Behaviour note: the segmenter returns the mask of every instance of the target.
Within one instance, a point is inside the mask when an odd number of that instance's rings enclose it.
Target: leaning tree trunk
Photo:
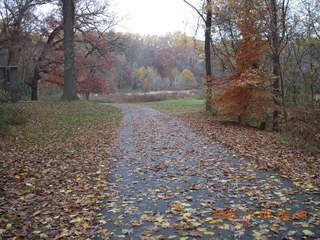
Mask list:
[[[212,18],[212,11],[211,0],[207,0],[206,13],[206,18],[205,27],[206,25],[205,34],[205,56],[206,74],[207,80],[206,101],[206,111],[211,111],[212,109],[212,85],[211,87],[212,80],[212,76],[211,55],[211,50],[210,46],[211,42],[211,38]]]
[[[63,0],[63,8],[64,30],[64,86],[62,99],[70,101],[78,99],[75,86],[75,71],[74,64],[75,66],[74,53],[74,21],[75,9],[74,0]]]

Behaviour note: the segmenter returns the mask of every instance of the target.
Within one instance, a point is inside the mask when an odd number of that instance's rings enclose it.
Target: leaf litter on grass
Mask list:
[[[17,129],[13,136],[1,143],[0,154],[1,163],[0,172],[1,177],[0,232],[2,239],[83,239],[90,238],[98,234],[101,218],[100,210],[101,200],[107,197],[105,191],[109,185],[106,179],[109,170],[108,159],[110,157],[111,145],[115,136],[119,121],[121,116],[119,110],[114,108],[85,102],[66,103],[62,102],[39,102],[37,103],[23,103],[19,105],[24,111],[31,112],[27,125]]]

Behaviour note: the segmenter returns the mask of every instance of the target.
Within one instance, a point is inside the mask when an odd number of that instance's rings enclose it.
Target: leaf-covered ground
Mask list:
[[[203,135],[218,141],[226,146],[237,156],[244,156],[256,161],[260,168],[277,171],[283,176],[291,179],[297,186],[302,186],[305,191],[315,191],[319,192],[320,182],[320,154],[312,154],[306,149],[288,143],[288,141],[283,139],[283,135],[265,131],[250,127],[240,126],[238,124],[230,122],[225,122],[218,120],[211,115],[204,112],[204,106],[199,104],[201,100],[174,100],[169,102],[162,101],[148,104],[151,107],[170,114],[172,116],[176,117],[192,128],[198,130]]]
[[[105,192],[108,187],[106,177],[109,170],[108,160],[110,156],[111,146],[122,115],[118,109],[108,106],[103,106],[86,102],[64,103],[66,102],[52,102],[22,103],[18,106],[30,116],[26,124],[17,128],[12,137],[2,140],[0,146],[0,239],[87,239],[97,235],[101,222],[101,200],[106,197]]]
[[[299,186],[275,172],[262,171],[254,162],[243,157],[237,158],[226,147],[209,137],[204,136],[171,117],[145,106],[133,105],[115,105],[124,111],[124,118],[120,133],[119,143],[114,148],[112,170],[108,179],[112,186],[105,199],[103,212],[105,228],[102,232],[102,239],[175,239],[183,240],[190,239],[316,239],[320,237],[320,196],[312,189],[307,193]]]
[[[255,160],[262,169],[271,169],[277,171],[284,177],[290,178],[298,186],[302,186],[305,191],[315,191],[319,192],[320,182],[320,155],[313,155],[304,150],[289,145],[281,141],[272,133],[258,130],[254,128],[240,126],[236,124],[220,122],[212,119],[212,116],[205,115],[201,113],[194,113],[192,114],[185,114],[178,117],[193,128],[201,131],[204,135],[215,139],[231,148],[234,153],[238,156],[245,156]]]

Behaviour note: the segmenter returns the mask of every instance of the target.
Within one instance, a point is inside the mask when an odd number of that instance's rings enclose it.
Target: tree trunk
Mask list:
[[[280,59],[279,55],[275,54],[274,53],[273,60],[273,73],[276,77],[274,80],[273,84],[273,88],[274,102],[276,106],[276,108],[273,112],[273,130],[278,131],[279,129],[279,118],[280,112],[278,108],[279,104],[280,105],[279,101],[280,93]]]
[[[37,101],[38,99],[38,84],[33,85],[35,84],[33,84],[31,90],[31,101]]]
[[[206,103],[206,111],[212,111],[212,89],[211,85],[212,81],[211,76],[212,76],[211,55],[211,46],[210,48],[211,41],[211,37],[212,17],[212,9],[211,0],[207,0],[206,13],[206,18],[205,27],[206,25],[205,34],[205,58],[206,72],[207,82]]]
[[[64,86],[62,99],[67,101],[78,100],[78,97],[76,92],[75,83],[74,52],[74,17],[75,11],[74,0],[63,0],[63,8],[64,30]]]
[[[38,99],[38,83],[40,79],[40,74],[39,63],[37,63],[35,68],[33,77],[31,81],[31,83],[26,82],[28,83],[27,84],[31,89],[31,101],[37,101]]]
[[[271,39],[272,51],[273,69],[273,73],[275,77],[273,84],[274,104],[276,105],[276,109],[273,112],[273,130],[278,131],[279,129],[279,117],[280,113],[279,109],[280,85],[280,40],[278,24],[279,23],[277,1],[275,0],[270,0],[270,4],[271,10],[270,14],[271,16]]]
[[[90,96],[90,92],[85,92],[85,96],[87,101],[88,101]]]

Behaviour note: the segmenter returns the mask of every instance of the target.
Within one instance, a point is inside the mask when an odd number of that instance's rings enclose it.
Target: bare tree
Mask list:
[[[285,47],[287,43],[288,37],[288,24],[287,22],[288,18],[289,6],[290,0],[265,0],[266,10],[267,8],[268,14],[267,25],[268,27],[266,32],[269,43],[271,50],[272,57],[273,73],[275,77],[273,84],[274,103],[278,106],[282,106],[286,119],[286,113],[284,99],[284,88],[282,72],[280,59],[281,53]],[[280,113],[279,108],[276,108],[273,113],[273,130],[279,130],[279,115]]]
[[[211,40],[212,16],[212,0],[206,0],[204,6],[205,4],[205,14],[204,14],[193,5],[189,2],[185,0],[183,0],[183,1],[196,11],[205,24],[205,43],[204,50],[205,54],[206,76],[207,81],[206,100],[206,111],[211,111],[212,109],[212,91],[211,87],[212,83],[212,75],[211,54],[211,46],[212,38]]]

